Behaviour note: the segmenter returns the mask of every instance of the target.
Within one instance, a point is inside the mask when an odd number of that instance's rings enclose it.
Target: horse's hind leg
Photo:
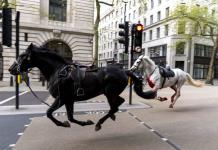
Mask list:
[[[115,120],[115,116],[114,114],[119,110],[119,106],[125,101],[122,97],[118,96],[117,98],[108,97],[107,96],[110,107],[110,109],[108,113],[109,114],[107,114],[99,120],[97,124],[96,125],[95,130],[97,131],[101,129],[101,125],[110,117],[113,119],[111,120]]]
[[[62,106],[63,106],[64,102],[63,104],[63,101],[58,98],[56,98],[54,102],[51,106],[47,111],[47,117],[53,121],[57,126],[67,127],[71,127],[70,126],[69,122],[65,121],[66,122],[61,122],[54,118],[52,114],[53,112]]]
[[[170,105],[169,108],[173,108],[173,107],[177,100],[180,96],[180,92],[181,88],[185,82],[186,81],[180,81],[179,83],[178,81],[176,94],[173,101],[173,103],[172,101]]]
[[[84,121],[79,121],[75,119],[74,119],[73,115],[74,111],[74,103],[69,104],[68,102],[66,105],[65,103],[65,105],[67,112],[68,119],[69,121],[77,124],[83,126],[90,125],[94,124],[94,122],[90,120]]]
[[[171,85],[171,90],[172,88],[175,92],[171,97],[171,103],[173,103],[174,99],[175,95],[176,97],[177,90],[176,85],[172,86]]]

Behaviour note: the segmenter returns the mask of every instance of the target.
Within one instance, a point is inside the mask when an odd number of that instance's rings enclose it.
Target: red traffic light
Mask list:
[[[144,28],[142,24],[136,24],[135,28],[137,32],[138,31],[143,31]]]

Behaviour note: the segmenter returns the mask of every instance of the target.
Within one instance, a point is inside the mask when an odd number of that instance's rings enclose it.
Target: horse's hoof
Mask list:
[[[171,104],[170,103],[169,108],[173,108],[173,105]]]
[[[163,97],[159,97],[156,99],[162,102],[168,100],[166,97],[161,98]]]
[[[99,131],[101,129],[101,125],[96,125],[95,127],[95,131]]]
[[[116,116],[114,114],[109,117],[114,121],[116,120]]]
[[[89,125],[93,125],[95,123],[91,120],[87,120],[86,124]]]
[[[68,121],[64,121],[63,123],[63,127],[70,127],[71,126],[69,122]]]

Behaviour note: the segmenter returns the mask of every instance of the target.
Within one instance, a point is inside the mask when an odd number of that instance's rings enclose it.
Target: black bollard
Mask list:
[[[12,88],[13,84],[13,76],[11,76],[10,79],[10,85]]]
[[[44,88],[45,84],[45,80],[46,79],[42,78],[42,85]]]

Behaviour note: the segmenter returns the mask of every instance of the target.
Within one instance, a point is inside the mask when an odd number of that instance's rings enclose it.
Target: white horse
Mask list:
[[[171,97],[171,103],[169,107],[169,108],[173,108],[173,107],[176,102],[176,101],[180,96],[180,91],[185,82],[188,81],[189,84],[196,87],[201,87],[205,84],[201,82],[194,80],[191,76],[191,75],[178,68],[172,70],[174,73],[174,77],[165,77],[161,76],[160,72],[160,68],[156,65],[155,65],[154,61],[149,58],[149,57],[145,55],[141,55],[134,63],[130,70],[133,71],[137,70],[138,69],[142,70],[144,75],[144,80],[146,80],[151,88],[152,88],[152,90],[156,92],[158,90],[164,88],[169,87],[175,91],[175,92]],[[162,98],[161,101],[164,101]]]

